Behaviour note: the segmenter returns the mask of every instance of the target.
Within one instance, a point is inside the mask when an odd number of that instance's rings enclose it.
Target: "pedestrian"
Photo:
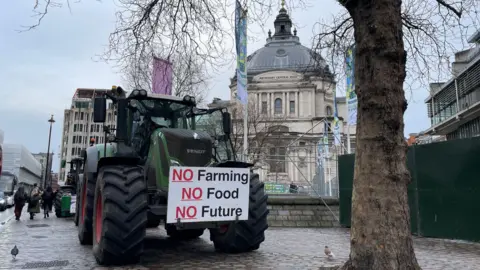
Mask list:
[[[17,221],[19,221],[22,213],[22,211],[27,199],[27,195],[23,186],[20,186],[16,192],[14,196],[14,200],[15,206],[14,210],[15,216]]]
[[[49,185],[46,190],[42,195],[43,206],[44,214],[44,218],[45,218],[49,217],[49,213],[51,210],[53,205],[54,195],[52,188]]]
[[[36,213],[40,213],[40,206],[41,194],[39,189],[36,183],[35,183],[33,188],[31,192],[30,193],[28,207],[27,211],[30,213],[30,218],[32,221]]]

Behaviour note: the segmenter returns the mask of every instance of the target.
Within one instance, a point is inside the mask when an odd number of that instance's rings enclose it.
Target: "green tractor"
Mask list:
[[[143,251],[146,229],[158,227],[163,222],[168,236],[176,240],[186,240],[198,238],[207,230],[217,252],[238,253],[257,250],[265,239],[265,232],[267,228],[267,196],[264,191],[264,184],[252,170],[253,164],[237,161],[230,135],[231,131],[231,117],[226,108],[204,109],[197,108],[195,100],[192,96],[179,97],[148,93],[144,90],[133,90],[128,96],[121,87],[112,87],[112,90],[94,98],[94,123],[104,123],[106,118],[107,98],[111,100],[116,111],[116,128],[113,132],[108,126],[104,126],[106,144],[100,144],[87,148],[85,154],[84,177],[81,185],[77,202],[79,222],[78,227],[78,238],[82,245],[93,244],[93,253],[99,265],[120,265],[138,262]],[[179,168],[190,168],[198,172],[213,171],[247,171],[241,175],[244,192],[240,196],[245,210],[241,217],[241,209],[230,216],[225,215],[217,219],[197,221],[185,218],[169,219],[180,207],[168,201],[179,200],[179,193],[172,193],[176,173]],[[214,182],[209,184],[225,188],[225,183]],[[218,173],[226,177],[228,173]],[[222,204],[214,206],[221,208]]]
[[[69,162],[70,166],[70,170],[67,175],[67,178],[64,185],[59,187],[55,197],[54,205],[55,209],[55,213],[58,218],[69,217],[76,215],[77,210],[76,205],[76,196],[78,192],[77,188],[78,188],[80,182],[83,175],[83,158],[74,158]],[[79,219],[75,218],[75,224],[78,224],[78,220]]]

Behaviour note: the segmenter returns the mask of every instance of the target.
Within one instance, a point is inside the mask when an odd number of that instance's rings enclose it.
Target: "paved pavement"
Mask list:
[[[13,213],[14,208],[12,207],[13,208],[9,208],[3,211],[0,211],[0,225],[4,225],[14,214]]]
[[[166,236],[162,227],[148,231],[148,236],[145,243],[146,250],[140,265],[134,266],[110,268],[115,270],[140,269],[319,269],[326,266],[339,265],[348,258],[349,248],[349,235],[347,229],[328,229],[274,228],[267,230],[267,240],[258,251],[245,254],[233,255],[215,253],[207,233],[200,239],[187,242],[171,242]],[[74,269],[78,270],[95,269],[110,269],[97,266],[91,251],[91,246],[80,246],[77,239],[76,228],[71,219],[58,219],[53,215],[48,219],[43,219],[43,215],[37,216],[35,220],[30,221],[26,212],[19,223],[11,218],[0,233],[0,269]],[[424,270],[450,269],[479,269],[480,263],[480,244],[462,243],[442,240],[424,239],[415,239],[415,244],[418,260]],[[327,261],[323,253],[324,245],[329,245],[337,258],[334,262]],[[18,247],[20,252],[16,260],[11,259],[10,252],[14,245]],[[32,225],[45,227],[27,227]]]

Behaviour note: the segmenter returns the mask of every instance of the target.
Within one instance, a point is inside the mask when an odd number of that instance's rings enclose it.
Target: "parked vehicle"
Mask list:
[[[230,134],[231,130],[231,117],[226,108],[204,109],[197,108],[195,100],[192,96],[179,97],[148,93],[144,90],[133,90],[129,96],[119,87],[113,87],[112,91],[102,96],[97,96],[94,101],[94,123],[104,123],[106,118],[107,97],[112,100],[116,107],[117,122],[115,133],[110,133],[109,128],[105,126],[105,143],[87,148],[84,157],[84,172],[77,203],[79,219],[78,228],[78,237],[82,245],[93,244],[93,253],[98,263],[104,265],[137,263],[143,251],[143,245],[147,227],[156,227],[167,218],[170,166],[186,166],[208,168],[246,169],[250,171],[253,164],[237,161]],[[238,220],[239,214],[229,220],[202,222],[186,222],[178,218],[176,223],[165,222],[166,233],[172,238],[180,240],[188,240],[200,237],[206,229],[210,231],[210,238],[216,250],[228,253],[237,253],[257,250],[265,239],[265,231],[268,227],[267,220],[267,196],[264,192],[264,184],[260,180],[258,174],[250,173],[247,189],[241,196],[248,204],[248,214],[246,220]],[[212,125],[206,125],[205,130],[201,130],[195,121],[201,117],[210,118]],[[218,130],[224,131],[213,136],[206,130]],[[226,153],[227,159],[220,157],[220,153]],[[215,146],[214,141],[220,142]]]
[[[0,193],[0,211],[5,211],[7,208],[7,201],[3,193]]]
[[[3,171],[0,175],[0,192],[4,195],[4,199],[6,202],[6,207],[12,207],[14,204],[14,198],[13,200],[15,190],[18,183],[18,179],[17,176],[12,173],[7,171]]]

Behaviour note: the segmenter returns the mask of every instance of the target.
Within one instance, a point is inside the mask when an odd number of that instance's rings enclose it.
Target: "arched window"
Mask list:
[[[329,106],[326,107],[326,112],[327,116],[331,116],[333,113],[332,112],[332,108]]]
[[[282,112],[282,100],[280,98],[276,98],[278,99],[275,99],[275,106],[274,108],[275,114],[281,114]]]

